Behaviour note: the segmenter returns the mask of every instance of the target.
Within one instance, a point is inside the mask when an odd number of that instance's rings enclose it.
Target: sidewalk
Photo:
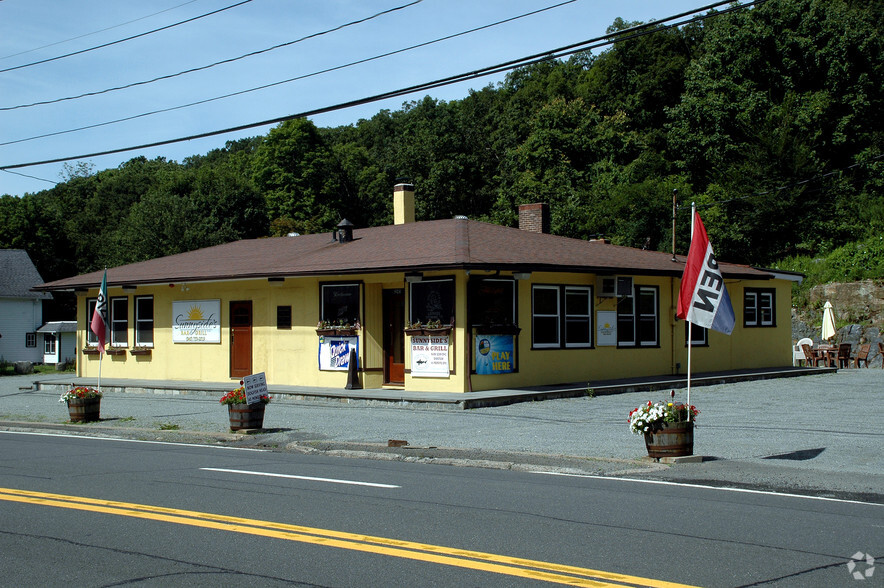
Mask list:
[[[541,469],[561,473],[629,476],[764,489],[865,500],[884,504],[884,426],[884,369],[818,370],[804,376],[693,386],[691,401],[699,408],[694,453],[705,457],[702,463],[663,465],[646,460],[643,439],[628,432],[628,411],[644,402],[666,398],[676,388],[676,399],[684,400],[684,391],[673,380],[644,383],[657,391],[624,391],[640,386],[636,381],[590,385],[596,395],[509,404],[471,410],[453,410],[443,402],[417,403],[399,390],[400,398],[381,400],[375,396],[391,391],[335,391],[317,401],[312,390],[283,391],[271,386],[274,402],[268,406],[263,433],[251,435],[229,433],[226,410],[217,401],[230,384],[171,393],[112,391],[103,380],[102,420],[97,423],[72,425],[58,396],[75,379],[68,375],[2,377],[0,381],[0,430],[46,430],[174,442],[219,443],[277,450],[527,470]],[[563,390],[496,391],[496,401],[523,395],[556,394]],[[408,442],[405,447],[387,447],[390,439]],[[37,379],[45,389],[57,384],[58,390],[35,390]]]

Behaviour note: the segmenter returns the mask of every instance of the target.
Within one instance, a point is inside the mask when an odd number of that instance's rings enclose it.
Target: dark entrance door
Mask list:
[[[404,376],[405,336],[404,332],[405,308],[405,295],[403,289],[383,290],[383,305],[384,311],[383,318],[385,327],[384,336],[384,354],[385,358],[384,373],[384,381],[388,384],[404,384]]]
[[[230,377],[235,378],[240,378],[252,374],[252,301],[231,301],[230,306]]]

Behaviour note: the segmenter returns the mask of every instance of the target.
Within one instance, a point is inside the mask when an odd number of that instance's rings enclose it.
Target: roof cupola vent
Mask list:
[[[337,240],[342,243],[349,242],[353,240],[353,233],[354,225],[348,219],[344,219],[336,226],[337,230]]]

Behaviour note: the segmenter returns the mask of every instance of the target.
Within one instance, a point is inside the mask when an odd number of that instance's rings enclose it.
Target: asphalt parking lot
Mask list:
[[[669,398],[669,390],[550,400],[458,411],[385,403],[318,402],[279,395],[267,408],[263,433],[247,435],[230,434],[226,410],[213,396],[175,396],[121,392],[107,393],[102,401],[100,423],[69,424],[66,408],[55,392],[34,390],[35,375],[0,377],[0,430],[24,430],[112,436],[177,442],[226,443],[263,447],[279,451],[315,452],[353,457],[412,460],[454,465],[519,469],[544,468],[571,474],[634,476],[706,484],[736,486],[855,499],[884,503],[884,408],[884,370],[862,368],[794,377],[732,383],[692,388],[691,402],[699,408],[694,453],[703,457],[703,462],[665,465],[647,459],[642,438],[628,432],[627,413],[643,402]],[[405,447],[388,448],[390,439],[408,442]],[[676,389],[676,399],[685,400],[685,389]]]

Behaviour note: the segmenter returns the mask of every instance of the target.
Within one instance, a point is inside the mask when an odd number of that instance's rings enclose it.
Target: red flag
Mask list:
[[[98,297],[92,317],[90,327],[91,331],[98,337],[98,348],[100,353],[105,353],[106,336],[107,328],[107,312],[108,308],[107,297],[106,270],[99,290]]]

